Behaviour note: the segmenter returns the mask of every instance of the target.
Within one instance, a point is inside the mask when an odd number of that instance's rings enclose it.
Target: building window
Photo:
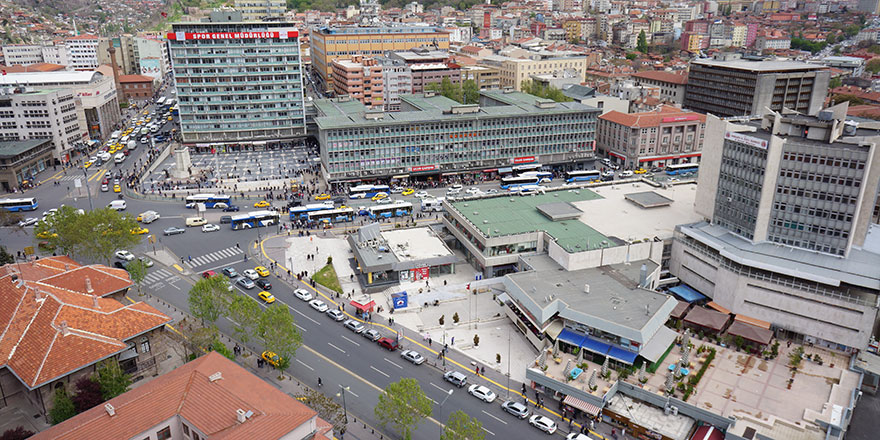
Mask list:
[[[190,431],[188,425],[186,424],[182,424],[182,427],[184,435],[188,436],[190,435]]]
[[[142,353],[146,353],[150,352],[150,344],[149,339],[145,336],[141,338],[140,345],[140,352]]]
[[[159,431],[156,433],[157,437],[158,440],[166,440],[171,438],[171,430],[170,426],[168,426],[163,429]]]

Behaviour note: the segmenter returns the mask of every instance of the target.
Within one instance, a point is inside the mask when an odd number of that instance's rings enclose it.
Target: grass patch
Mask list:
[[[317,283],[322,285],[325,287],[341,294],[342,290],[341,286],[334,268],[332,264],[327,264],[316,273],[314,274],[313,278]]]

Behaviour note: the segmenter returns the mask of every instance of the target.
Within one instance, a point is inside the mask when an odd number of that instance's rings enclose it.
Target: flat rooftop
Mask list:
[[[23,153],[47,143],[51,143],[51,139],[30,139],[28,140],[6,141],[0,141],[0,158],[8,158],[17,156]]]
[[[364,234],[351,234],[348,239],[350,245],[361,266],[367,271],[374,271],[403,270],[456,263],[458,259],[439,237],[428,227],[381,231],[377,228],[365,227],[360,229]],[[365,245],[357,242],[362,239],[373,239],[374,243]]]
[[[433,232],[430,228],[425,227],[421,228],[414,228],[385,231],[381,234],[388,244],[391,251],[399,261],[414,261],[432,258],[443,257],[453,255],[443,242]]]
[[[823,70],[828,68],[824,66],[795,61],[777,61],[773,60],[757,61],[752,61],[743,59],[729,60],[699,59],[695,59],[690,63],[694,64],[748,71],[764,72],[765,73],[783,71],[802,71]]]
[[[685,439],[695,423],[694,419],[681,414],[674,416],[664,414],[663,408],[656,407],[648,403],[630,398],[618,392],[610,400],[607,407],[616,413],[627,415],[631,420],[639,425],[673,439]]]

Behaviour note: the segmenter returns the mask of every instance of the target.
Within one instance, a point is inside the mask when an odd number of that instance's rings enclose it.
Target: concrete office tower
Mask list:
[[[816,114],[824,103],[830,78],[830,70],[824,66],[791,61],[755,61],[742,59],[738,54],[720,54],[711,59],[697,59],[691,62],[684,99],[684,109],[723,117],[736,116],[761,115],[767,109],[778,112],[785,108],[810,115]]]
[[[728,310],[771,322],[778,335],[848,351],[865,348],[876,327],[880,280],[880,227],[872,223],[872,213],[877,208],[880,161],[878,123],[867,127],[846,121],[846,102],[811,116],[790,112],[768,112],[763,118],[731,122],[709,115],[694,209],[709,221],[676,228],[670,267],[671,272]]]
[[[287,8],[285,0],[235,0],[234,5],[235,9],[241,12],[245,21],[258,21],[270,18],[278,18],[283,16]]]
[[[222,10],[213,12],[208,21],[195,23],[176,23],[168,35],[179,107],[183,143],[234,143],[276,141],[303,135],[305,131],[304,99],[299,34],[291,24],[283,22],[243,22],[239,11]]]

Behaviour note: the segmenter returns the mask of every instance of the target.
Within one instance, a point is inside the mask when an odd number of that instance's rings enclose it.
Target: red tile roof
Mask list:
[[[0,65],[0,68],[7,73],[42,72],[48,72],[65,70],[65,66],[51,63],[38,63],[25,66],[23,65],[14,65],[4,66]]]
[[[632,77],[652,80],[681,85],[687,84],[687,76],[683,74],[661,71],[645,71],[632,74]]]
[[[143,75],[134,74],[132,75],[120,75],[119,78],[120,83],[135,83],[152,82],[154,78],[149,76]]]
[[[132,284],[124,270],[108,268],[100,265],[80,266],[66,256],[41,259],[29,263],[11,264],[0,267],[0,367],[7,367],[31,390],[127,349],[126,341],[168,323],[172,319],[145,303],[123,304],[116,300],[101,296],[117,292]],[[87,288],[86,279],[91,282],[91,293]]]
[[[702,122],[706,122],[706,115],[694,112],[687,112],[675,107],[665,105],[660,107],[658,111],[628,114],[615,111],[611,111],[599,117],[599,119],[626,126],[632,128],[637,128],[658,127],[664,118],[677,117],[693,117],[689,120],[698,120]]]
[[[329,424],[318,418],[316,412],[216,352],[211,352],[109,401],[115,411],[114,416],[109,415],[102,404],[33,436],[34,440],[50,439],[57,440],[95,438],[133,438],[170,419],[171,424],[180,423],[182,419],[212,439],[276,439],[298,430],[297,438],[312,438],[307,435],[313,433],[330,438]],[[253,412],[253,416],[242,423],[238,423],[236,413],[238,409]],[[212,382],[211,376],[217,373],[221,376]]]

